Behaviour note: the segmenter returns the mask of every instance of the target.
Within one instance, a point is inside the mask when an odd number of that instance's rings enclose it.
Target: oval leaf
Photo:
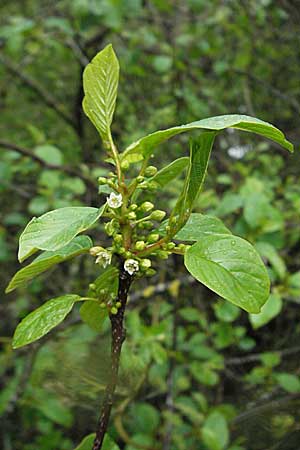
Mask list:
[[[111,136],[110,127],[112,120],[116,102],[119,74],[119,63],[111,44],[109,44],[93,58],[91,62],[86,67],[83,74],[83,84],[85,96],[83,102],[83,108],[85,113],[97,129],[100,134],[105,146],[108,148]]]
[[[185,265],[188,271],[199,281],[225,299],[242,308],[251,313],[258,313],[268,298],[269,294],[270,283],[266,269],[258,254],[250,243],[236,236],[224,234],[205,235],[202,240],[198,242],[188,249],[185,255]]]
[[[207,235],[218,234],[231,234],[230,230],[229,230],[219,218],[213,216],[205,215],[198,213],[192,213],[187,222],[184,226],[176,235],[174,239],[183,241],[192,242],[198,241]]]
[[[126,158],[127,155],[136,153],[146,157],[152,153],[153,149],[163,142],[176,135],[197,129],[220,131],[229,128],[234,128],[258,134],[272,140],[292,152],[293,150],[293,146],[290,142],[286,140],[284,134],[278,129],[272,125],[259,119],[250,116],[234,114],[213,117],[197,121],[181,126],[177,126],[167,129],[158,131],[146,136],[131,144],[123,153],[122,157]]]
[[[24,318],[16,328],[13,338],[13,348],[18,348],[35,341],[39,339],[64,320],[67,315],[72,309],[75,302],[81,299],[78,295],[69,294],[67,295],[55,298],[48,301],[40,307],[32,312]]]
[[[38,256],[32,263],[18,271],[13,277],[6,289],[6,293],[10,292],[19,287],[27,283],[34,278],[57,264],[72,258],[88,251],[93,245],[92,240],[87,236],[77,236],[68,244],[55,252],[49,251],[45,252]]]
[[[38,249],[43,250],[55,251],[66,245],[78,234],[92,226],[102,214],[104,207],[100,208],[86,207],[66,207],[51,211],[37,218],[33,218],[28,224],[20,237],[19,244],[19,251],[18,256],[20,263],[36,252]]]

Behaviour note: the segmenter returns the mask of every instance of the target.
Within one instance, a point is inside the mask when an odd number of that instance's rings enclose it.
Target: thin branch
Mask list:
[[[35,80],[20,70],[22,69],[7,58],[0,54],[0,61],[7,69],[11,73],[16,76],[33,91],[34,91],[45,104],[52,109],[68,124],[77,132],[76,128],[76,124],[73,120],[71,116],[66,112],[52,95],[47,91]]]
[[[264,353],[255,353],[253,354],[247,355],[242,357],[238,357],[230,358],[226,360],[226,365],[242,365],[242,364],[254,362],[261,361],[261,357]],[[288,349],[277,350],[273,350],[271,351],[278,354],[282,357],[298,353],[300,352],[300,346],[295,346],[297,347],[286,348]]]
[[[111,360],[110,375],[108,383],[106,387],[99,420],[97,427],[96,434],[92,450],[100,450],[102,447],[103,441],[108,427],[115,391],[118,380],[118,375],[121,351],[124,340],[125,340],[126,334],[124,326],[124,317],[129,289],[132,282],[132,277],[121,267],[119,277],[119,287],[117,299],[121,304],[117,314],[110,314],[111,328],[111,334],[112,338],[111,343]]]
[[[6,149],[15,151],[21,154],[30,158],[39,164],[47,169],[52,170],[59,170],[82,179],[85,183],[94,188],[96,187],[96,183],[88,177],[83,174],[76,169],[68,166],[49,163],[44,160],[32,152],[28,149],[24,147],[19,146],[19,145],[2,140],[0,140],[0,147]]]

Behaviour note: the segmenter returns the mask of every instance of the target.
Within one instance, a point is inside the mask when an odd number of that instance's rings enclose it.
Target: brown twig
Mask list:
[[[94,188],[96,187],[96,183],[88,177],[78,171],[74,168],[68,166],[49,163],[44,160],[37,155],[32,152],[28,149],[19,145],[2,140],[0,140],[0,147],[6,149],[15,151],[21,154],[30,158],[39,164],[47,169],[52,170],[59,170],[82,179],[85,183]]]
[[[126,335],[124,325],[124,317],[129,289],[132,282],[132,277],[121,267],[119,277],[119,286],[117,300],[121,305],[117,314],[110,314],[111,328],[111,334],[112,338],[111,345],[111,358],[110,377],[105,392],[95,438],[92,450],[100,450],[106,433],[109,421],[116,387],[118,379],[118,375],[121,350]]]

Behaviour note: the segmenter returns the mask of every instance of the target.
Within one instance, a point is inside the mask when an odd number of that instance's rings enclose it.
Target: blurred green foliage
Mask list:
[[[84,117],[82,110],[82,71],[87,62],[108,42],[112,42],[120,60],[121,80],[113,132],[120,147],[153,130],[210,116],[235,112],[255,115],[278,126],[299,146],[298,120],[300,109],[299,64],[299,6],[296,0],[163,1],[63,0],[58,2],[27,0],[11,2],[3,0],[0,6],[0,105],[1,109],[0,138],[0,231],[1,293],[16,270],[17,238],[28,218],[62,206],[88,204],[98,206],[100,202],[91,186],[106,167],[96,132]],[[254,243],[267,265],[272,285],[272,295],[260,314],[249,316],[192,281],[177,258],[161,266],[153,285],[140,284],[132,295],[127,316],[127,337],[122,358],[122,369],[110,433],[122,449],[205,450],[295,450],[299,448],[300,370],[299,366],[300,240],[299,152],[292,157],[267,142],[248,140],[247,134],[228,132],[218,139],[212,158],[204,191],[199,195],[196,211],[218,215],[235,233]],[[63,326],[54,334],[31,347],[12,352],[11,335],[18,321],[45,300],[73,289],[82,290],[86,282],[95,278],[96,270],[90,262],[80,258],[39,278],[26,288],[1,300],[0,367],[0,429],[2,450],[71,450],[95,428],[95,416],[107,377],[109,340],[108,324],[100,334],[80,322],[78,309],[68,318],[68,331]],[[153,162],[160,168],[175,158],[188,155],[187,137],[182,136],[161,148]],[[183,182],[178,179],[166,188],[157,205],[170,210]]]

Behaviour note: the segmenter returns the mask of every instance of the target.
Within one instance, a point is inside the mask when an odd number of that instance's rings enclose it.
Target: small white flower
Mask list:
[[[112,255],[112,254],[106,251],[102,251],[97,254],[97,258],[95,262],[96,264],[100,264],[103,268],[105,268],[111,263]]]
[[[122,198],[122,194],[115,194],[113,191],[108,198],[107,196],[107,203],[109,207],[114,209],[118,208],[122,205],[123,201]]]
[[[125,271],[126,271],[131,275],[135,274],[134,273],[139,271],[139,262],[133,259],[129,259],[124,262],[124,267]]]

